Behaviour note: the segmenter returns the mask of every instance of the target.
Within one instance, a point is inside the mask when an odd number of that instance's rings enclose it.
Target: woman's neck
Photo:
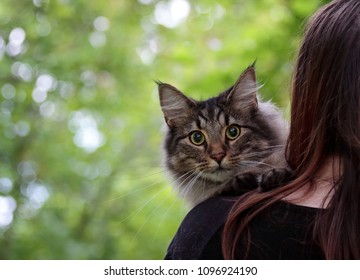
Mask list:
[[[315,175],[312,181],[306,184],[302,187],[284,198],[284,200],[290,203],[309,207],[320,208],[326,208],[330,202],[332,198],[334,190],[334,186],[340,177],[341,173],[341,167],[340,158],[337,156],[331,156],[326,159],[321,167]]]

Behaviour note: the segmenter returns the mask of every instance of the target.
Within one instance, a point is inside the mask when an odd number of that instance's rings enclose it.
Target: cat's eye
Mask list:
[[[231,140],[233,140],[237,138],[238,136],[239,138],[240,132],[240,128],[238,126],[232,125],[228,127],[226,131],[226,137]]]
[[[195,131],[190,134],[190,140],[194,145],[198,145],[198,146],[203,144],[205,141],[205,137],[203,133],[199,131]]]

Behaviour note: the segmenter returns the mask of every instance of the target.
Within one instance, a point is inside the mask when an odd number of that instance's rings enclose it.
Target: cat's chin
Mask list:
[[[221,183],[228,180],[231,175],[232,177],[233,173],[233,172],[229,170],[222,168],[217,168],[217,169],[211,172],[205,172],[201,175],[204,179],[209,180],[215,182]]]

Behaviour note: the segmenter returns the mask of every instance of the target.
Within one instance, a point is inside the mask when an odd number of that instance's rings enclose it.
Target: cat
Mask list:
[[[264,188],[277,182],[275,174],[280,174],[281,180],[288,180],[289,173],[284,155],[284,148],[288,131],[287,123],[278,109],[270,102],[262,102],[258,95],[258,86],[256,78],[255,66],[251,64],[240,76],[234,85],[217,96],[203,101],[197,101],[187,96],[170,84],[158,82],[158,88],[161,108],[166,122],[167,130],[163,146],[164,150],[164,162],[180,193],[190,205],[194,206],[211,197],[225,193],[234,195],[238,195],[250,188],[258,188],[260,179]],[[261,179],[261,174],[269,174]]]

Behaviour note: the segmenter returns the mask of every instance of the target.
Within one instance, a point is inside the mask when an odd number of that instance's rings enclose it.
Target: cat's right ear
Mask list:
[[[179,123],[185,118],[189,117],[193,108],[197,105],[195,101],[187,97],[181,92],[177,89],[171,85],[165,83],[157,82],[158,86],[159,95],[161,108],[163,112],[166,123],[170,127],[174,126],[177,122]]]
[[[235,109],[245,112],[251,112],[258,109],[258,103],[257,96],[259,87],[257,83],[256,76],[255,68],[254,64],[250,66],[242,73],[230,92],[228,93],[227,98],[227,103],[231,105]]]

